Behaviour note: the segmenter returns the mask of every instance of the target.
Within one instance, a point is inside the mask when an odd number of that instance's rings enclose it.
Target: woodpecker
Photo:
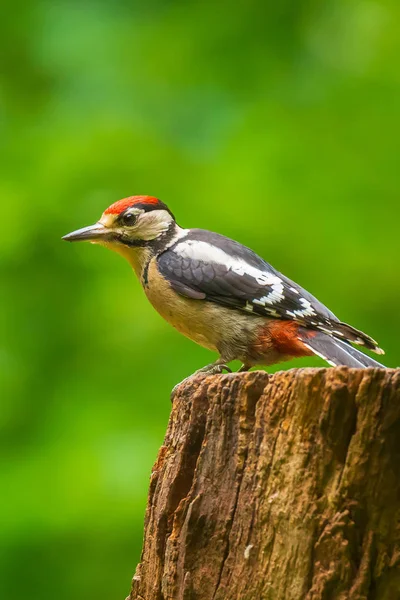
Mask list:
[[[317,355],[333,366],[344,365],[361,368],[384,366],[351,345],[356,344],[380,354],[385,353],[370,336],[341,321],[311,294],[276,270],[250,249],[220,234],[200,229],[183,229],[178,225],[172,212],[163,202],[152,196],[133,196],[118,201],[107,208],[97,223],[63,236],[66,241],[87,241],[104,246],[119,253],[129,261],[139,279],[148,299],[158,313],[181,333],[198,344],[219,354],[218,360],[193,373],[215,374],[230,370],[228,363],[236,359],[242,362],[241,371],[246,371],[256,365],[270,365],[297,357]]]

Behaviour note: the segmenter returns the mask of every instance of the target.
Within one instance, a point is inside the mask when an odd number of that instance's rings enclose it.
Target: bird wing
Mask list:
[[[293,320],[304,326],[363,345],[377,351],[376,341],[350,326],[340,322],[337,317],[312,295],[276,270],[250,249],[230,239],[215,233],[197,229],[191,231],[158,257],[158,267],[161,274],[178,294],[196,300],[205,300],[255,315]]]

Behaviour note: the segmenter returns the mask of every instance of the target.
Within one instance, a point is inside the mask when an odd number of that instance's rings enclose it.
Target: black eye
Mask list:
[[[136,215],[132,213],[128,213],[124,215],[123,214],[121,221],[124,226],[130,226],[134,225],[137,219],[137,215]]]

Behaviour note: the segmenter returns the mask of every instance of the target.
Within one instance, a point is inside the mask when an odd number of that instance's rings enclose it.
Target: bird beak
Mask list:
[[[76,230],[62,237],[63,240],[71,242],[78,241],[91,241],[93,242],[103,240],[111,234],[110,230],[100,223],[96,223],[96,224]]]

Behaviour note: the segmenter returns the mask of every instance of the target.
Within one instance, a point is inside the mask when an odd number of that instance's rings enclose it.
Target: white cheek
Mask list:
[[[154,210],[140,216],[135,227],[132,229],[132,233],[139,238],[148,241],[154,239],[167,231],[173,221],[173,219],[167,211],[163,210]]]

